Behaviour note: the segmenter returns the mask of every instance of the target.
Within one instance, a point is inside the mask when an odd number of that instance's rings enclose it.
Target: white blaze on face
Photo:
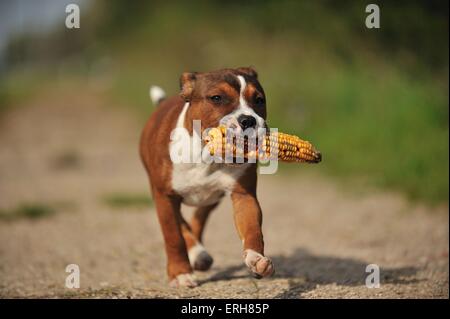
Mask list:
[[[244,77],[239,75],[237,77],[240,83],[240,95],[239,100],[240,104],[239,107],[245,108],[249,108],[245,99],[244,95],[246,87],[246,82]]]
[[[253,116],[256,120],[257,124],[256,129],[260,128],[264,128],[264,119],[255,112],[248,104],[245,98],[245,92],[247,85],[246,81],[244,77],[238,74],[237,78],[240,84],[239,105],[234,111],[227,115],[221,120],[221,124],[228,124],[233,123],[239,127],[237,120],[240,115],[246,115]]]

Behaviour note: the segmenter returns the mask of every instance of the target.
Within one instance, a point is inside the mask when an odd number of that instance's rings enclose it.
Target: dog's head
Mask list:
[[[203,73],[183,73],[180,79],[181,95],[185,101],[190,103],[188,114],[188,120],[200,119],[202,129],[216,127],[221,124],[239,130],[265,128],[266,112],[266,101],[264,91],[258,80],[257,72],[253,68],[243,67],[235,69],[224,69],[216,71]]]

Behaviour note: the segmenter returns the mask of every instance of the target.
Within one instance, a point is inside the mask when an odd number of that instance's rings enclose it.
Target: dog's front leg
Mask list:
[[[182,235],[181,226],[182,218],[180,210],[181,203],[181,199],[177,197],[174,197],[154,191],[153,193],[157,212],[165,243],[165,247],[167,256],[167,271],[171,286],[178,287],[195,287],[197,284],[193,276],[193,272],[189,261],[185,241]]]
[[[258,278],[269,276],[274,273],[274,268],[272,262],[269,258],[264,256],[264,244],[261,226],[262,226],[262,214],[261,209],[255,194],[249,193],[239,193],[235,192],[231,194],[234,211],[234,218],[238,233],[243,243],[243,255],[245,263],[255,277]]]

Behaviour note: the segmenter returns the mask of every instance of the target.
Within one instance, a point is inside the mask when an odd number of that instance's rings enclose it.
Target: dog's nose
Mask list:
[[[240,115],[238,118],[239,125],[240,125],[243,130],[245,130],[248,128],[254,128],[256,125],[256,120],[253,116],[245,115]]]

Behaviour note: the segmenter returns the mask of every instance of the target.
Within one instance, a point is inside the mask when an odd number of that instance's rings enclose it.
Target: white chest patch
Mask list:
[[[223,164],[208,164],[204,163],[190,164],[174,164],[172,174],[172,188],[183,197],[183,203],[193,206],[204,206],[213,204],[219,201],[222,196],[232,190],[237,180],[244,172],[249,164],[243,164],[237,167],[226,166]]]
[[[182,196],[184,204],[194,206],[206,206],[218,202],[223,195],[230,192],[233,188],[237,180],[251,164],[241,164],[238,166],[232,166],[215,163],[195,162],[193,163],[173,163],[172,178],[172,187],[175,192]],[[201,156],[201,147],[193,147],[195,138],[191,137],[184,143],[191,143],[189,149],[196,154],[190,154],[192,160]],[[187,102],[179,116],[177,123],[177,128],[183,128],[185,116],[189,104]],[[172,142],[169,146],[171,153],[174,146]]]

